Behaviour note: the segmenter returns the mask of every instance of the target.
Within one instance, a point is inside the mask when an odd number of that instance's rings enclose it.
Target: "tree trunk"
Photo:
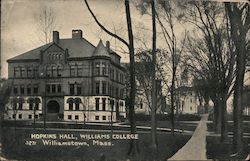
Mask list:
[[[129,114],[131,129],[130,127],[131,133],[131,134],[135,134],[136,132],[135,115],[134,111],[135,97],[136,90],[135,81],[135,77],[134,58],[134,46],[133,37],[132,24],[131,20],[130,9],[129,0],[125,0],[125,4],[126,16],[128,33],[129,43],[130,62],[130,69],[129,67],[130,73],[130,80],[131,88],[130,93],[129,110]],[[130,143],[129,152],[128,150],[128,155],[136,155],[139,151],[139,149],[137,141],[132,139]]]
[[[155,69],[156,59],[156,31],[155,14],[155,0],[151,0],[152,14],[152,26],[153,30],[152,47],[152,94],[151,98],[152,100],[151,120],[151,144],[153,156],[154,156],[156,151],[157,146],[157,142],[156,135],[157,137],[156,130],[156,113],[157,99],[156,82],[156,73]]]
[[[217,100],[215,101],[214,102],[214,118],[213,116],[214,121],[213,122],[214,132],[218,134],[222,132],[219,130],[221,130],[220,126],[221,128],[220,119],[221,121],[220,116],[220,110],[219,101]]]
[[[221,121],[220,119],[221,123],[221,142],[225,142],[226,141],[228,137],[226,136],[228,136],[227,133],[227,109],[226,98],[226,94],[222,94],[221,107]]]
[[[204,109],[205,111],[203,112],[207,113],[210,111],[208,111],[209,105],[209,97],[207,96],[204,97],[205,104],[204,105]]]
[[[234,123],[234,139],[233,137],[234,149],[239,153],[241,153],[243,150],[243,121],[242,117],[243,111],[243,87],[244,81],[245,63],[245,58],[244,53],[243,46],[239,45],[243,48],[238,48],[237,52],[238,51],[239,52],[236,59],[236,77],[235,84],[234,97],[233,104],[234,108],[233,111],[234,117],[233,115]]]
[[[172,81],[171,92],[171,117],[170,115],[171,119],[171,134],[174,135],[174,130],[175,126],[174,119],[174,84]]]

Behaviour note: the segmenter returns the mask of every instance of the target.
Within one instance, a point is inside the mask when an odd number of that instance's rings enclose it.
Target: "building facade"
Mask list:
[[[71,121],[102,122],[118,121],[121,118],[126,118],[124,95],[124,78],[125,68],[121,67],[120,60],[121,57],[110,49],[110,43],[106,41],[106,47],[101,40],[96,47],[82,37],[82,30],[72,30],[72,38],[64,39],[60,39],[59,32],[53,30],[53,42],[39,47],[8,60],[8,66],[9,80],[13,81],[13,87],[10,99],[6,107],[7,114],[4,118],[9,119],[24,120],[35,119],[58,120]]]
[[[195,92],[193,87],[186,86],[182,86],[178,88],[177,87],[177,91],[179,100],[178,112],[176,113],[189,114],[196,114],[201,112],[203,107],[199,106],[199,101],[197,96]]]

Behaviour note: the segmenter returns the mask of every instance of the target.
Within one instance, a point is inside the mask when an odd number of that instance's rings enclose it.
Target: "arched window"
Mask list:
[[[75,110],[79,110],[79,104],[82,102],[80,98],[76,98],[74,99],[75,105]]]
[[[73,111],[71,110],[73,110],[73,106],[74,100],[73,98],[69,98],[68,97],[67,102],[69,105],[69,110]]]
[[[51,72],[51,68],[52,67],[48,66],[46,68],[46,75],[47,77],[51,77],[52,73]]]
[[[58,61],[59,57],[59,54],[56,54],[56,58]]]
[[[62,76],[62,66],[57,66],[57,76],[60,77]]]
[[[34,100],[35,106],[35,110],[39,110],[39,105],[41,102],[40,98],[36,97]]]
[[[56,66],[52,66],[51,69],[51,75],[52,77],[56,77],[57,75],[57,70]]]
[[[59,54],[59,58],[61,61],[62,57],[62,54]]]
[[[28,98],[27,103],[29,103],[29,110],[33,110],[34,99],[32,98]]]
[[[18,101],[19,106],[18,109],[21,110],[23,109],[23,103],[25,102],[23,98],[19,98]]]

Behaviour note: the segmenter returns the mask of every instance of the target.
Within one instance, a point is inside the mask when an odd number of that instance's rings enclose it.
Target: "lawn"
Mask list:
[[[220,141],[220,137],[211,136],[207,136],[206,140],[207,142],[206,149],[207,147],[207,158],[210,159],[228,160],[234,160],[239,159],[244,160],[250,152],[249,138],[244,138],[244,153],[239,156],[229,156],[233,154],[234,154],[233,149],[232,141],[231,137],[226,143],[221,143]]]
[[[14,128],[4,127],[3,131],[3,135],[2,150],[4,154],[8,159],[31,160],[75,160],[79,159],[84,160],[99,160],[102,154],[106,157],[107,160],[124,160],[128,158],[135,160],[164,160],[171,157],[173,155],[189,140],[191,136],[177,134],[173,136],[171,134],[162,132],[158,133],[157,137],[158,143],[157,156],[153,159],[150,146],[150,132],[142,132],[138,133],[139,137],[138,143],[139,151],[138,155],[132,157],[127,155],[128,150],[129,146],[130,140],[112,140],[113,146],[92,146],[94,145],[86,146],[46,146],[42,145],[42,142],[32,146],[28,146],[24,144],[25,140],[29,140],[30,135],[31,133],[48,134],[58,134],[64,133],[77,135],[82,134],[107,134],[107,132],[86,132],[66,131],[68,130],[60,131],[56,130],[50,131],[26,129],[17,129],[15,132]]]

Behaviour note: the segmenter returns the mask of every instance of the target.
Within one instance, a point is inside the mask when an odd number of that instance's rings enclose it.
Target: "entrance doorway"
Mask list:
[[[59,113],[60,107],[59,103],[57,101],[53,100],[52,100],[48,102],[47,105],[47,112],[50,113]]]

